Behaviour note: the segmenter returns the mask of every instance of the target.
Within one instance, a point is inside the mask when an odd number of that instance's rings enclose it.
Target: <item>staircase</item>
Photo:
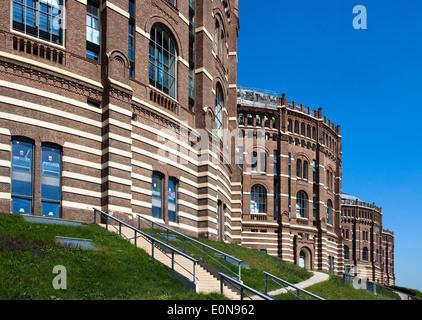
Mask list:
[[[198,264],[196,265],[197,292],[204,293],[210,293],[215,292],[220,293],[221,287],[220,281],[214,276]],[[189,279],[193,276],[188,272],[192,267],[192,261],[181,255],[174,253],[174,261],[173,270]],[[162,249],[158,246],[154,246],[154,259],[155,259],[171,269],[172,267],[172,263],[171,254],[170,256],[164,253]],[[145,251],[152,257],[152,246],[150,241],[139,235],[136,240],[136,245]],[[119,229],[109,231],[120,232],[123,237],[130,240],[134,245],[133,232],[131,228],[122,225]],[[224,284],[223,289],[223,294],[228,298],[232,300],[240,300],[240,295],[233,291]],[[106,228],[106,224],[98,224],[103,227]]]

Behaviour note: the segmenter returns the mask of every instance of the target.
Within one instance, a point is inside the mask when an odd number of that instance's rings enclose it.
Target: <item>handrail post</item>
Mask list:
[[[154,258],[154,240],[152,237],[151,241],[152,249],[152,258]]]
[[[137,232],[138,231],[134,230],[134,245],[137,246]]]
[[[169,244],[169,229],[167,229],[167,244]]]
[[[265,294],[267,294],[268,290],[268,277],[266,273],[265,275]]]
[[[202,261],[205,262],[205,247],[203,244],[203,254]]]
[[[238,279],[240,282],[241,278],[241,262],[238,262]]]
[[[171,269],[174,270],[174,250],[172,250],[172,265]]]
[[[192,262],[194,263],[193,274],[194,280],[193,278],[195,285],[197,283],[196,274],[196,261]]]
[[[153,238],[154,236],[154,222],[152,222],[151,230],[152,234]]]

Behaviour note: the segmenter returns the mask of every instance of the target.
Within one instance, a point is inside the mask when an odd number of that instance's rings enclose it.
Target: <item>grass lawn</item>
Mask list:
[[[51,225],[26,222],[20,215],[0,214],[0,299],[4,300],[15,299],[35,299],[40,300],[53,299],[76,300],[111,299],[172,299],[176,300],[225,299],[219,294],[204,295],[189,291],[170,275],[166,268],[161,264],[155,261],[146,253],[114,233],[109,232],[98,226],[88,224],[81,227]],[[88,250],[66,247],[58,243],[56,236],[81,238],[93,240],[93,244],[98,250]],[[64,266],[66,270],[66,282],[67,288],[58,290],[53,288],[53,281],[56,276],[64,274],[53,273],[53,268],[58,265]]]

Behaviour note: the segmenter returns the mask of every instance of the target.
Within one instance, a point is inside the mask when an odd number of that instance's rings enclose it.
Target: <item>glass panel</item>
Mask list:
[[[61,153],[60,149],[49,147],[43,146],[42,149],[41,176],[41,198],[56,201],[60,201],[60,195],[61,161]]]
[[[31,200],[22,199],[16,198],[12,198],[12,213],[29,214],[31,213]]]
[[[162,218],[162,179],[161,175],[153,174],[152,179],[152,216],[156,218]]]
[[[13,140],[12,143],[12,171],[11,175],[12,185],[12,195],[17,195],[21,196],[32,197],[32,185],[33,151],[33,147],[31,143]]]
[[[60,205],[56,203],[52,203],[44,202],[42,204],[42,215],[45,216],[57,218],[59,218],[59,211]]]
[[[177,202],[177,182],[171,179],[168,182],[168,215],[169,221],[176,222]]]

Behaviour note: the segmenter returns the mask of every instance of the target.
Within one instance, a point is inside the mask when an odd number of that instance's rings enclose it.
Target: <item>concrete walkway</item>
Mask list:
[[[308,270],[314,274],[311,278],[310,278],[294,285],[299,288],[303,289],[312,285],[318,283],[328,280],[330,276],[328,274],[316,271]],[[268,294],[272,296],[277,295],[282,293],[286,293],[288,292],[285,288],[281,288],[270,292]],[[295,289],[291,287],[288,287],[288,289],[294,292],[295,292]]]

